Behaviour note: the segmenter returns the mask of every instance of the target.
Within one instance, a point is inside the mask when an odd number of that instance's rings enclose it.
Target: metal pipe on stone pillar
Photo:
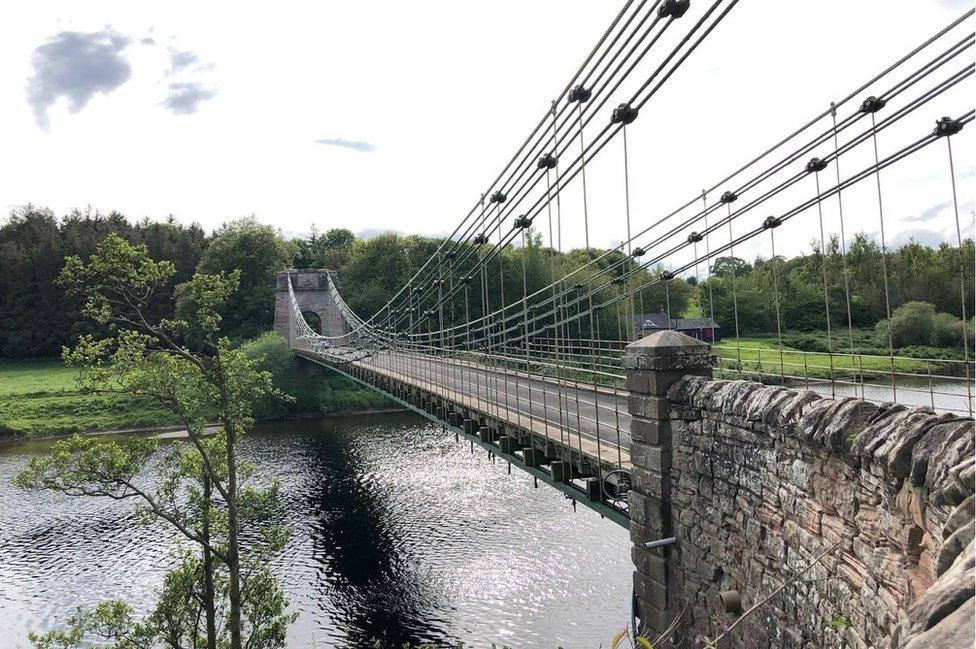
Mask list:
[[[634,572],[634,591],[643,634],[654,639],[663,632],[680,612],[682,603],[677,600],[680,577],[677,573],[681,534],[674,526],[671,515],[671,480],[672,446],[670,413],[671,409],[667,394],[670,387],[687,375],[711,377],[714,358],[709,344],[669,329],[650,335],[628,345],[624,358],[629,395],[628,408],[631,418],[631,438],[632,486],[628,496]],[[678,537],[678,543],[649,548],[646,543],[659,541],[669,537]]]

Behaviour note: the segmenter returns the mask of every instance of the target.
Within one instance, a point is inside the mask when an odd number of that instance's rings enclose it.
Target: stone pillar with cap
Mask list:
[[[714,358],[709,344],[675,331],[665,330],[650,335],[628,345],[624,358],[629,396],[628,409],[631,416],[631,440],[632,486],[628,496],[634,572],[634,590],[641,632],[653,641],[668,627],[681,610],[673,594],[679,591],[672,557],[681,549],[666,541],[674,535],[671,513],[671,473],[672,451],[670,408],[667,395],[669,388],[684,376],[691,375],[711,377]],[[647,543],[664,542],[649,549]]]

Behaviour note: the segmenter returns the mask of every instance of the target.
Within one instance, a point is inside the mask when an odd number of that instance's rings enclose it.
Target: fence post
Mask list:
[[[653,642],[680,612],[680,605],[673,593],[678,591],[675,572],[680,547],[667,541],[674,533],[671,515],[671,486],[672,440],[668,389],[685,375],[711,376],[713,360],[711,345],[670,329],[652,334],[628,345],[624,357],[628,393],[628,409],[631,416],[631,440],[632,486],[629,496],[630,527],[634,573],[634,592],[641,631]],[[656,547],[648,548],[645,544],[664,541]]]

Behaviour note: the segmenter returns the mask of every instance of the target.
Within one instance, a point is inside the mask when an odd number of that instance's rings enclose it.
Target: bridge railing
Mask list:
[[[976,392],[971,377],[976,376],[976,364],[959,359],[836,351],[809,351],[779,345],[775,339],[765,339],[737,345],[731,340],[714,345],[716,377],[749,379],[763,383],[805,388],[830,396],[853,396],[877,403],[894,402],[930,407],[935,410],[969,416],[974,415]],[[581,372],[592,367],[607,375],[619,378],[623,370],[623,348],[631,341],[617,340],[594,341],[581,339],[567,341],[542,339],[528,342],[531,356],[554,359]],[[509,354],[516,355],[520,352],[509,350]]]

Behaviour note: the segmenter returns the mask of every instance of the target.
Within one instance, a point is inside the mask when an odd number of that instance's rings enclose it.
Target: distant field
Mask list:
[[[16,394],[26,394],[46,392],[76,391],[75,378],[77,373],[75,369],[69,368],[57,361],[36,361],[38,362],[0,363],[0,397]]]
[[[77,389],[75,382],[76,370],[66,367],[57,360],[19,363],[0,363],[0,436],[39,436],[91,431],[147,427],[175,423],[170,413],[146,400],[124,396],[84,394]]]
[[[796,377],[823,378],[860,375],[874,375],[890,372],[892,368],[892,360],[886,356],[859,354],[853,355],[806,352],[784,345],[781,360],[779,343],[774,339],[741,337],[737,348],[735,338],[726,338],[715,347],[716,354],[719,358],[722,368],[733,369],[739,361],[744,372],[777,375],[782,373]],[[897,372],[926,374],[930,369],[937,374],[940,366],[921,360],[895,357],[894,368]]]

